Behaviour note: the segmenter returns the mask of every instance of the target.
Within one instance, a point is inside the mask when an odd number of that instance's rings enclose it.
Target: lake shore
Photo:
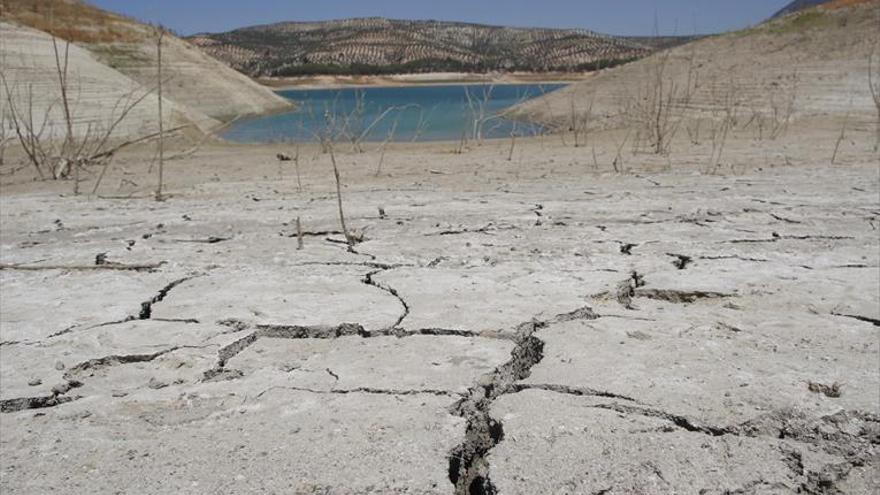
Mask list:
[[[391,75],[381,76],[347,76],[325,75],[288,78],[258,78],[257,82],[274,90],[303,89],[328,89],[358,87],[394,87],[417,86],[469,85],[492,84],[549,84],[572,83],[588,79],[595,72],[577,73],[560,72],[542,73],[500,73],[480,74],[453,72],[436,72],[436,73]]]

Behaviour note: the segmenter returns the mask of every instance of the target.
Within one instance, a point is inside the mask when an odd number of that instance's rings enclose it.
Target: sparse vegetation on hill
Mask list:
[[[682,43],[689,38],[620,38],[579,30],[512,28],[440,21],[404,21],[379,18],[369,18],[309,23],[291,22],[245,28],[225,33],[195,35],[189,40],[210,54],[242,72],[255,77],[292,76],[323,74],[369,74],[414,73],[446,71],[464,72],[511,71],[581,71],[610,66],[644,56],[658,48]]]
[[[132,20],[97,8],[78,0],[0,0],[0,17],[46,32],[62,39],[77,43],[101,43],[132,42],[142,40],[144,35],[131,29]]]

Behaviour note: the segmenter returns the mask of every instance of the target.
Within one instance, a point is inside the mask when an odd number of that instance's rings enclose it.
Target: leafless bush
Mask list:
[[[342,191],[342,180],[336,157],[336,144],[338,139],[346,138],[345,116],[341,118],[330,106],[325,104],[324,115],[324,120],[320,128],[312,133],[320,141],[322,152],[329,155],[335,182],[338,213],[340,225],[350,251],[354,246],[359,240],[348,228],[344,211],[344,203]]]
[[[739,87],[732,78],[723,89],[723,93],[719,94],[717,86],[713,86],[713,101],[719,105],[713,108],[712,126],[709,133],[712,144],[712,150],[708,167],[708,172],[713,173],[717,172],[721,165],[721,159],[728,137],[737,125],[739,108],[741,104]]]
[[[374,117],[369,114],[366,101],[366,93],[359,89],[355,91],[354,106],[350,109],[345,109],[339,103],[339,95],[330,103],[324,102],[322,125],[318,131],[310,130],[311,134],[322,146],[322,153],[330,153],[328,143],[336,143],[347,141],[351,144],[353,153],[361,153],[365,151],[363,145],[375,128],[392,115],[397,114],[397,120],[401,112],[413,108],[422,108],[417,105],[412,104],[397,106],[390,106]],[[306,103],[305,108],[311,119],[316,120],[313,107]],[[421,111],[419,125],[423,128],[429,122]]]
[[[628,106],[625,110],[625,114],[637,128],[635,147],[640,148],[643,142],[647,143],[650,150],[657,154],[667,154],[670,150],[671,144],[678,131],[691,100],[697,84],[696,72],[692,57],[688,58],[686,80],[682,84],[674,74],[668,74],[671,53],[668,51],[657,54],[648,66],[646,75],[638,89],[635,98],[628,98]]]
[[[386,149],[389,143],[393,142],[399,122],[400,115],[398,115],[393,122],[390,130],[380,147],[380,156],[375,174],[376,177],[380,177],[385,157]]]
[[[411,142],[417,142],[426,129],[429,123],[431,115],[436,108],[436,105],[426,114],[423,108],[419,107],[419,119],[416,126]]]
[[[781,78],[781,82],[776,82],[771,85],[770,98],[770,105],[771,109],[769,123],[769,137],[774,140],[778,138],[787,131],[794,113],[797,95],[799,80],[797,69],[787,79]]]
[[[543,124],[546,129],[557,129],[561,127],[561,122],[556,117],[550,98],[543,98],[544,103],[546,108],[545,107],[546,116],[541,123]],[[563,146],[567,146],[566,136],[566,132],[557,132]],[[539,85],[539,90],[542,95],[547,93],[543,85]],[[544,133],[541,134],[542,140],[542,146],[543,142]]]
[[[472,122],[470,126],[471,134],[471,139],[479,145],[482,144],[484,128],[487,122],[493,118],[489,113],[489,104],[491,100],[494,89],[494,85],[489,85],[482,88],[482,94],[471,95],[471,87],[465,86],[464,88],[468,106]]]
[[[581,142],[581,136],[586,136],[589,132],[589,127],[591,123],[595,100],[594,96],[591,100],[586,112],[582,113],[577,112],[573,93],[570,97],[570,114],[569,123],[570,129],[573,135],[574,143],[574,147],[577,148],[586,144],[586,141]]]
[[[88,122],[85,132],[75,133],[73,123],[77,119],[72,102],[70,81],[68,74],[69,51],[70,43],[66,42],[62,51],[59,47],[55,37],[52,41],[55,63],[54,72],[59,86],[60,100],[46,105],[41,115],[35,115],[35,95],[33,85],[23,87],[12,84],[4,71],[0,67],[0,82],[2,86],[6,109],[3,113],[28,160],[40,178],[65,179],[72,175],[74,180],[74,192],[78,194],[82,173],[96,166],[106,167],[118,151],[135,141],[110,144],[116,130],[134,108],[150,94],[150,90],[139,91],[135,89],[120,97],[114,105],[107,122]],[[59,105],[63,116],[63,136],[60,140],[55,134],[55,126],[51,119],[51,113]],[[8,144],[8,140],[4,135],[3,142]],[[6,123],[1,126],[6,130]]]

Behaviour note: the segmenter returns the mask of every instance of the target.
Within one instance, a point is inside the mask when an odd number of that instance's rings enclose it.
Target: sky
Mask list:
[[[94,5],[145,21],[164,25],[183,35],[205,32],[221,32],[252,25],[284,21],[307,21],[372,16],[406,19],[429,19],[472,22],[510,26],[580,28],[616,35],[649,35],[655,33],[655,13],[660,34],[708,34],[746,27],[762,21],[790,2],[790,0],[90,0]]]

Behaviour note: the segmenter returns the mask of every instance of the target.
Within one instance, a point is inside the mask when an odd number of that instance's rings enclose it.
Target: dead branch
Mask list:
[[[157,95],[159,136],[158,139],[158,154],[159,158],[158,171],[158,181],[155,195],[156,201],[161,201],[164,178],[164,132],[163,109],[162,64],[162,42],[166,31],[160,27],[157,34]]]
[[[843,123],[842,123],[840,132],[836,141],[834,149],[831,160],[831,164],[835,166],[839,150],[841,144],[845,138],[849,117],[850,111],[848,107],[847,113],[845,114]],[[851,99],[850,104],[851,108],[852,101]]]
[[[335,180],[338,211],[339,215],[340,225],[345,238],[350,248],[352,248],[355,244],[355,240],[349,231],[346,224],[343,206],[343,201],[341,187],[341,180],[335,156],[333,143],[329,143],[329,152]]]

